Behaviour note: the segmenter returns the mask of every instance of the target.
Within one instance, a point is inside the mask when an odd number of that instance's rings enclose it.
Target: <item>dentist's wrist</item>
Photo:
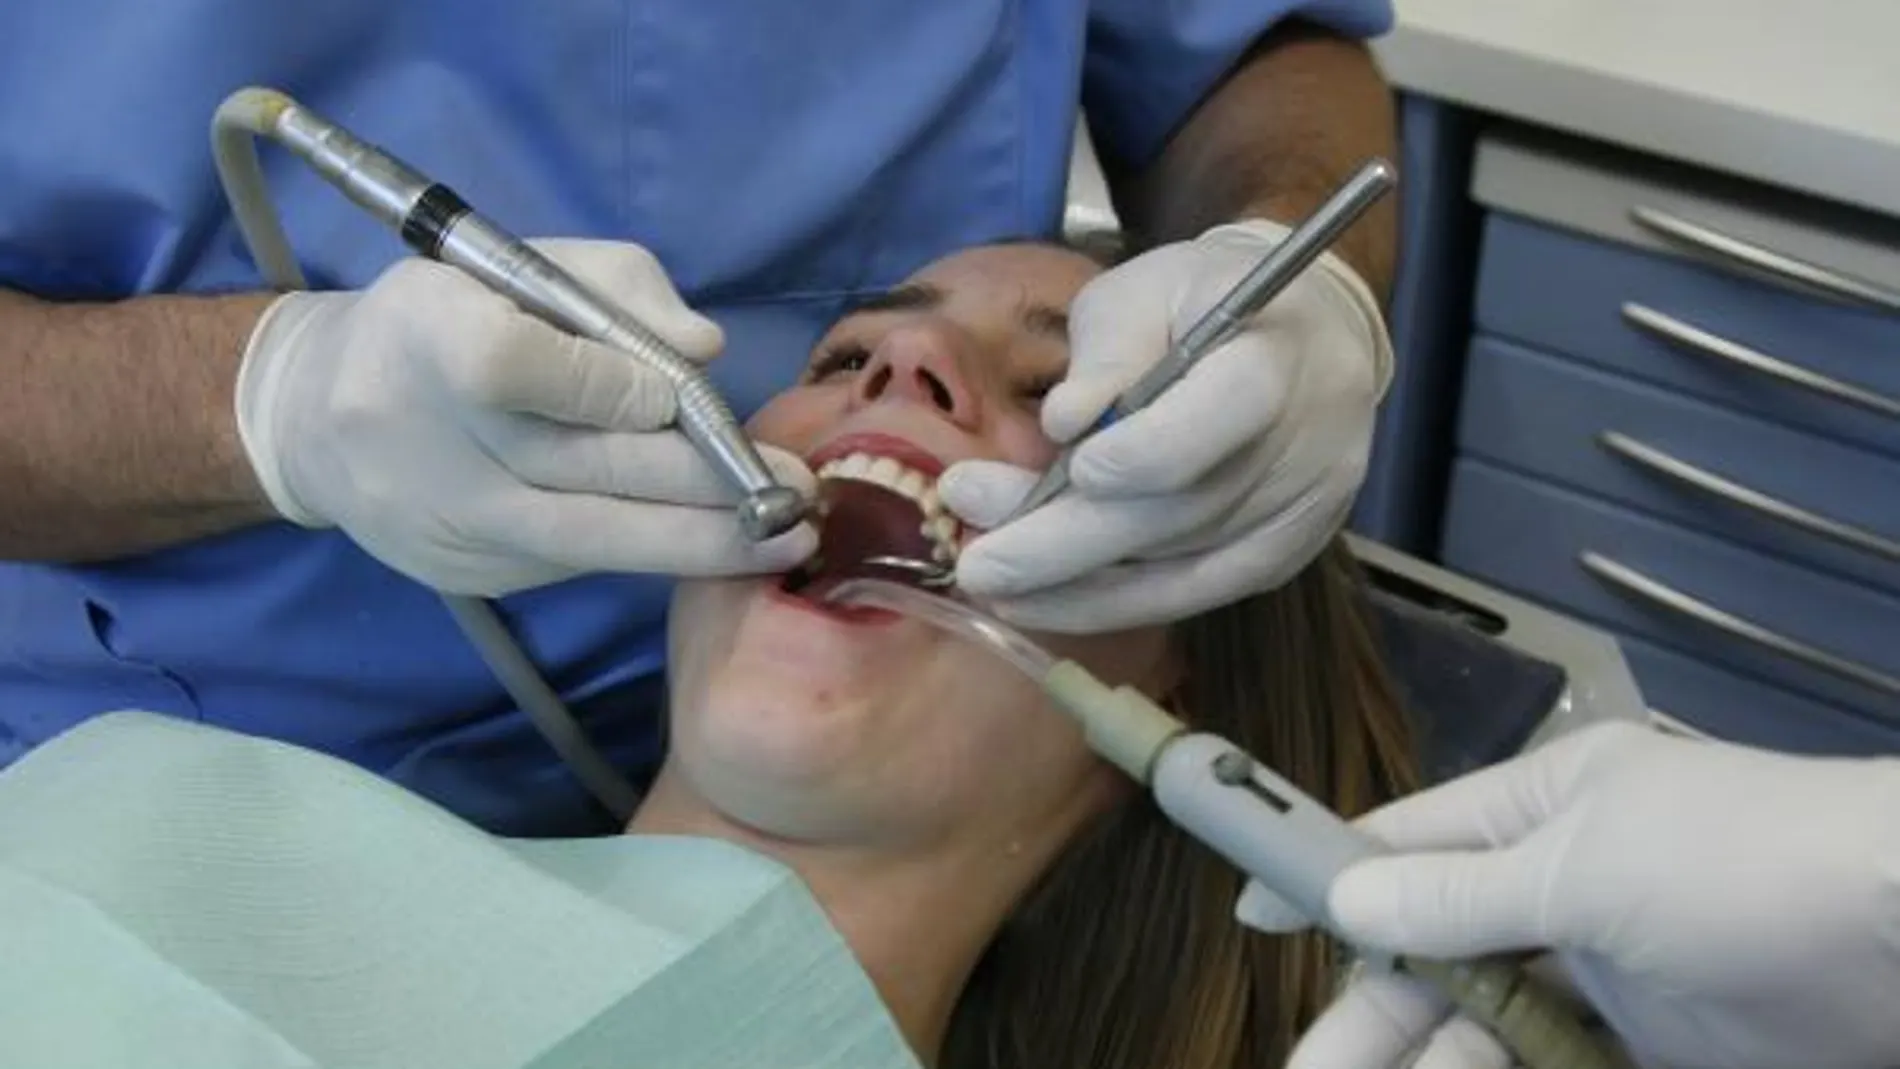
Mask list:
[[[233,403],[235,427],[246,469],[253,478],[260,504],[284,520],[308,528],[328,526],[323,518],[300,502],[290,488],[287,471],[290,430],[286,420],[288,395],[296,393],[293,383],[297,363],[310,355],[304,352],[306,335],[321,316],[355,303],[354,293],[291,292],[277,297],[263,310],[246,341],[236,379]]]

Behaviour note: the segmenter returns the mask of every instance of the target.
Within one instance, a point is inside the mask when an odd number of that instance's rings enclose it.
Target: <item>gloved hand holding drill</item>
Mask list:
[[[811,555],[816,535],[806,526],[756,545],[733,522],[735,492],[674,427],[675,397],[669,380],[616,349],[561,332],[450,266],[409,257],[390,268],[363,292],[285,294],[272,305],[251,338],[238,383],[238,416],[245,447],[273,505],[284,518],[308,527],[338,527],[382,562],[445,593],[495,596],[592,572],[637,572],[695,576],[781,571]],[[682,353],[701,362],[718,356],[724,340],[717,324],[689,310],[652,254],[632,244],[564,240],[534,243],[541,252],[620,303]],[[813,478],[799,458],[760,446],[779,480],[808,494]]]

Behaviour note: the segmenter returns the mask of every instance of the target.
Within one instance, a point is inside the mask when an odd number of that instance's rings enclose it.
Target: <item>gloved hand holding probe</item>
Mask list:
[[[454,268],[412,257],[393,266],[362,292],[294,292],[277,299],[251,336],[237,385],[237,415],[246,452],[275,509],[305,527],[338,527],[388,566],[445,593],[496,596],[596,571],[702,576],[783,570],[812,553],[815,534],[806,526],[760,544],[746,539],[734,519],[735,491],[672,425],[676,402],[669,381],[620,351],[561,332]],[[724,344],[718,325],[688,309],[653,256],[636,244],[558,240],[532,243],[545,255],[613,298],[690,358],[711,360]],[[798,458],[761,446],[762,455],[786,484],[809,493],[813,478]]]
[[[1868,1069],[1900,1065],[1900,761],[1792,757],[1728,744],[1675,738],[1627,723],[1595,727],[1508,762],[1395,803],[1363,820],[1362,826],[1406,855],[1375,858],[1349,868],[1330,890],[1329,906],[1361,945],[1440,959],[1549,947],[1571,981],[1644,1064],[1679,1069]],[[1360,976],[1307,1034],[1291,1062],[1298,1068],[1502,1069],[1509,1061],[1481,1029],[1447,1015],[1437,998],[1400,975]],[[1270,931],[1303,926],[1275,896],[1251,886],[1237,910],[1243,923]]]
[[[1073,490],[971,542],[958,562],[958,585],[1019,626],[1051,631],[1097,632],[1178,619],[1280,584],[1307,563],[1339,528],[1362,483],[1379,399],[1391,378],[1393,358],[1385,325],[1372,291],[1343,260],[1327,253],[1151,405],[1097,434],[1078,448],[1070,468]],[[1277,223],[1258,220],[1215,227],[1197,239],[1156,248],[1102,275],[1082,291],[1070,310],[1071,367],[1042,408],[1043,429],[1054,442],[1069,443],[1083,433],[1221,297],[1290,231]],[[991,528],[1012,512],[1036,480],[1034,472],[973,460],[952,467],[938,485],[945,504],[979,528]]]

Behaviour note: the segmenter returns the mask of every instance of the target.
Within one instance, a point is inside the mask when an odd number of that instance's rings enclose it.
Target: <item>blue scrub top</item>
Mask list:
[[[103,301],[150,293],[251,291],[261,284],[223,202],[208,149],[209,121],[223,97],[245,84],[277,87],[412,162],[521,235],[628,239],[652,249],[690,302],[725,326],[729,348],[712,373],[742,417],[792,381],[817,336],[851,295],[881,289],[944,252],[999,237],[1054,232],[1060,223],[1074,118],[1081,105],[1106,156],[1146,161],[1208,87],[1266,27],[1295,13],[1359,36],[1385,30],[1390,0],[961,0],[956,3],[524,0],[70,0],[0,4],[0,285],[55,299]],[[495,832],[529,835],[598,831],[601,816],[518,712],[429,591],[381,566],[339,534],[272,524],[99,566],[0,565],[0,767],[86,716],[129,706],[192,718],[321,749],[388,776]],[[499,604],[512,629],[611,756],[637,775],[656,763],[667,578],[599,575],[521,594]],[[314,288],[364,287],[406,250],[279,150],[263,148],[275,201]]]

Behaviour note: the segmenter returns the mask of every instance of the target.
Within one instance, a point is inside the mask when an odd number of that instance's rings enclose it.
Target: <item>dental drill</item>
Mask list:
[[[298,272],[279,221],[261,198],[249,194],[263,186],[252,138],[265,137],[283,146],[370,215],[395,230],[420,255],[456,267],[529,312],[567,331],[612,346],[666,377],[676,393],[679,425],[684,434],[742,495],[737,514],[743,533],[757,542],[792,530],[807,514],[809,505],[798,492],[777,481],[704,371],[612,301],[476,211],[448,186],[433,180],[275,90],[246,87],[228,96],[214,117],[214,155],[241,232],[268,277],[281,284]]]
[[[1074,661],[1058,659],[1000,621],[964,603],[899,583],[856,577],[838,584],[825,597],[835,603],[883,609],[918,618],[978,644],[1031,677],[1082,729],[1089,747],[1151,792],[1161,812],[1178,827],[1283,898],[1328,933],[1345,942],[1326,902],[1332,883],[1350,864],[1385,852],[1386,848],[1223,737],[1193,730],[1130,687],[1110,688]],[[1400,970],[1426,983],[1487,1029],[1528,1069],[1624,1069],[1633,1064],[1584,1028],[1554,995],[1507,958],[1446,962],[1394,957],[1366,948],[1354,948],[1368,967]]]
[[[603,342],[667,377],[676,392],[679,426],[691,442],[741,494],[737,517],[744,535],[758,542],[791,529],[807,515],[809,505],[797,492],[777,482],[704,372],[614,303],[481,215],[450,190],[272,89],[245,88],[228,96],[213,119],[212,146],[219,176],[243,238],[267,284],[280,289],[303,289],[307,283],[269,198],[254,141],[261,136],[284,146],[342,194],[399,234],[417,253],[460,269],[524,309],[565,330]],[[594,745],[488,601],[443,594],[444,606],[513,700],[585,788],[605,808],[622,821],[630,816],[640,797],[637,789]]]

